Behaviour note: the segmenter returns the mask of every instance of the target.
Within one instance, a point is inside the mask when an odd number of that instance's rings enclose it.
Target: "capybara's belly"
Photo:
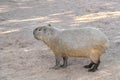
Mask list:
[[[80,50],[69,50],[64,52],[63,51],[62,56],[75,57],[88,57],[88,54],[85,50],[84,52]]]

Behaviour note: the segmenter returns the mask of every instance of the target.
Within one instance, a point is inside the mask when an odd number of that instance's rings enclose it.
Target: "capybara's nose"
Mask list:
[[[35,31],[36,32],[38,28],[37,28],[33,30],[33,35],[35,35]]]

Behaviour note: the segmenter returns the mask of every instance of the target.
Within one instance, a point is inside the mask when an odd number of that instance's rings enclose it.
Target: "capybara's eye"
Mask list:
[[[40,28],[39,30],[40,32],[42,28]]]

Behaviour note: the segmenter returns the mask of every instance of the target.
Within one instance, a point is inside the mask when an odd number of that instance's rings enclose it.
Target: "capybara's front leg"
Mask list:
[[[67,63],[68,57],[64,56],[66,57],[62,57],[63,59],[63,65],[61,65],[62,68],[66,68],[67,67]]]
[[[54,67],[51,68],[53,69],[59,69],[60,67],[60,56],[55,56],[55,59],[56,63]]]

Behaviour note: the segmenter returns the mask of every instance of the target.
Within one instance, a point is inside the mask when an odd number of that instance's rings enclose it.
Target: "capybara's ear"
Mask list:
[[[47,25],[51,27],[51,24],[49,24]]]

